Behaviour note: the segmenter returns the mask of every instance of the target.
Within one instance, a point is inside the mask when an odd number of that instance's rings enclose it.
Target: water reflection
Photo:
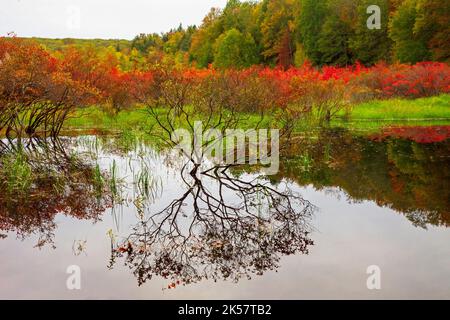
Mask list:
[[[312,205],[298,194],[291,191],[288,186],[274,186],[267,181],[257,177],[253,178],[235,177],[228,172],[226,167],[217,166],[201,170],[200,165],[191,163],[192,167],[181,172],[186,191],[162,210],[152,214],[134,227],[132,232],[122,244],[114,246],[110,267],[114,265],[116,258],[126,256],[126,263],[133,271],[138,280],[139,286],[156,275],[170,280],[169,289],[181,285],[190,284],[206,279],[230,279],[236,282],[243,277],[250,279],[252,274],[261,275],[266,271],[277,269],[280,256],[308,252],[308,246],[314,244],[308,237],[309,229],[308,222],[314,209]]]
[[[103,185],[99,184],[95,169],[87,159],[68,153],[67,146],[62,140],[46,140],[32,139],[23,144],[17,144],[16,140],[8,143],[2,142],[0,154],[0,184],[2,188],[0,195],[0,232],[15,233],[20,240],[33,235],[38,235],[37,247],[41,247],[47,244],[54,246],[53,241],[56,225],[54,219],[59,213],[79,219],[98,221],[106,209],[111,206],[111,202]],[[6,238],[6,233],[1,237]]]
[[[289,156],[286,161],[281,161],[281,171],[277,178],[282,179],[287,177],[301,185],[312,184],[317,190],[333,187],[345,191],[348,197],[348,201],[359,202],[368,200],[376,202],[380,206],[385,206],[400,212],[416,226],[425,227],[429,224],[446,226],[450,226],[450,139],[435,143],[428,137],[425,144],[416,141],[417,134],[423,142],[423,131],[416,129],[416,135],[412,135],[399,137],[386,134],[373,136],[367,138],[342,129],[335,129],[321,132],[317,137],[300,137],[298,142],[292,145]],[[426,133],[431,130],[425,128]]]
[[[20,147],[13,143],[3,141],[0,145],[1,192],[0,197],[0,239],[16,234],[20,240],[35,234],[38,238],[37,246],[54,245],[54,236],[57,226],[54,218],[59,214],[94,222],[102,218],[104,213],[136,213],[129,221],[132,228],[116,219],[109,233],[111,240],[111,253],[110,268],[119,269],[124,262],[136,278],[139,285],[155,277],[166,279],[169,288],[199,282],[206,279],[237,281],[278,269],[282,256],[307,253],[314,241],[312,218],[314,210],[321,207],[322,203],[310,203],[294,190],[310,184],[317,190],[345,191],[349,203],[372,201],[379,206],[388,207],[404,215],[413,225],[425,228],[429,225],[449,227],[450,221],[450,139],[415,139],[413,135],[384,134],[368,137],[341,129],[332,129],[315,134],[294,137],[283,156],[278,175],[270,177],[260,176],[255,169],[242,167],[233,169],[217,166],[199,165],[185,161],[173,153],[157,152],[146,144],[138,141],[122,141],[123,137],[80,137],[55,140],[32,140]],[[13,177],[27,177],[27,166],[33,171],[30,183],[12,184],[6,171]],[[87,243],[78,242],[73,244],[77,250]],[[25,163],[16,163],[21,158]]]

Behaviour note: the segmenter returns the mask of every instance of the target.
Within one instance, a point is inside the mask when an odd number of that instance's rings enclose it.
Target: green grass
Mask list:
[[[156,130],[159,128],[156,121],[145,107],[139,107],[129,110],[122,111],[115,115],[110,114],[95,106],[79,110],[64,123],[63,133],[68,133],[80,131],[86,131],[95,130],[109,132],[120,132],[131,138],[136,135],[136,132],[150,132],[152,128]],[[266,116],[260,124],[261,119],[259,115],[255,114],[240,114],[241,122],[238,128],[247,129],[255,128],[258,125],[265,128],[270,127],[271,117]],[[187,127],[187,123],[176,123],[176,127]],[[191,121],[201,120],[203,118],[192,116]],[[210,122],[214,124],[214,118]],[[160,118],[164,121],[164,117]],[[161,108],[161,114],[163,113]],[[162,131],[158,133],[164,133]]]
[[[434,120],[432,121],[446,120],[450,120],[450,95],[446,94],[428,98],[422,98],[413,100],[399,99],[381,100],[364,103],[356,106],[353,109],[350,116],[350,120],[355,121],[373,120],[390,121],[398,121],[402,120],[415,121]]]
[[[91,129],[110,131],[123,131],[129,129],[142,130],[146,128],[150,128],[155,122],[149,115],[145,108],[139,107],[132,110],[128,110],[120,112],[116,115],[109,114],[97,106],[93,106],[88,108],[79,110],[71,118],[67,120],[64,126],[64,130],[93,130]]]
[[[349,117],[345,117],[343,112],[337,118],[332,121],[331,125],[353,129],[372,132],[389,125],[412,126],[450,125],[450,95],[446,94],[434,97],[412,100],[400,99],[380,100],[360,104],[353,107]],[[68,120],[63,128],[65,132],[84,130],[96,130],[108,132],[126,132],[131,137],[137,132],[148,132],[153,128],[157,129],[156,122],[144,107],[140,107],[130,110],[125,110],[114,116],[103,111],[97,107],[92,107],[77,111],[74,117]],[[254,128],[260,122],[260,116],[256,115],[242,115],[242,122],[239,128],[246,129]],[[273,119],[270,115],[265,117],[259,127],[270,128]],[[311,130],[311,124],[305,122],[298,125],[297,131]],[[181,123],[181,127],[186,126]]]
[[[31,187],[33,175],[32,169],[28,162],[24,153],[21,148],[15,153],[9,154],[1,158],[0,169],[0,185],[5,185],[8,193],[16,192],[26,193],[29,189]]]

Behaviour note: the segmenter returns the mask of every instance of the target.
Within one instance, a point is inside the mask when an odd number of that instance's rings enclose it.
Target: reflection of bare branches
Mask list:
[[[313,243],[308,237],[308,229],[306,221],[310,216],[314,208],[310,203],[288,189],[282,190],[258,179],[247,181],[231,176],[228,172],[228,167],[216,167],[200,172],[200,165],[193,164],[187,177],[182,178],[188,189],[180,198],[174,200],[165,208],[136,225],[132,234],[120,245],[113,247],[112,262],[126,254],[126,263],[133,271],[140,285],[155,275],[170,279],[175,282],[186,284],[197,282],[203,279],[230,279],[237,281],[243,277],[250,278],[252,273],[260,275],[266,271],[278,268],[278,263],[282,255],[308,252],[308,246]]]
[[[87,240],[74,240],[72,247],[73,254],[76,256],[82,255],[80,254],[83,253],[87,256],[86,252]]]

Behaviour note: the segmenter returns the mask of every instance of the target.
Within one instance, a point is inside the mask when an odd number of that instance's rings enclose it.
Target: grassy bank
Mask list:
[[[350,116],[350,120],[355,121],[378,120],[379,121],[418,121],[433,120],[437,121],[442,120],[450,120],[450,95],[447,94],[428,98],[422,98],[413,100],[407,99],[399,99],[381,100],[364,103],[355,106],[352,111]],[[338,115],[343,118],[345,114]]]
[[[388,125],[424,126],[437,125],[450,125],[450,94],[435,97],[410,100],[395,99],[369,102],[354,106],[349,116],[345,117],[343,113],[338,115],[336,119],[332,121],[332,125],[339,126],[343,126],[352,129],[362,129],[372,131]],[[147,130],[156,124],[145,108],[140,107],[132,110],[120,112],[117,116],[113,116],[96,107],[80,110],[73,118],[69,119],[65,125],[64,129],[69,131],[74,130],[126,131],[127,130]],[[244,117],[243,126],[250,128],[260,120],[259,116],[254,115]],[[264,121],[263,126],[270,126],[272,119],[268,116]],[[305,128],[305,123],[298,128],[300,130]]]

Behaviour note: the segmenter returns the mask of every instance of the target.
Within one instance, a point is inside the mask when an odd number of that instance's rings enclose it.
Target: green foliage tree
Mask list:
[[[385,61],[389,61],[392,47],[392,41],[389,37],[388,31],[389,11],[389,0],[362,0],[358,2],[357,11],[357,21],[354,36],[350,37],[349,46],[355,59],[366,65],[372,65],[382,60]],[[381,11],[381,29],[369,29],[367,26],[367,20],[369,16],[366,9],[371,5],[376,5],[380,7]]]
[[[162,38],[163,42],[163,49],[165,53],[170,54],[175,56],[180,53],[187,52],[190,47],[192,39],[192,35],[196,32],[196,26],[190,26],[186,29],[183,28],[181,23],[178,28],[170,30],[168,33],[163,34]]]
[[[306,54],[311,61],[316,64],[321,64],[322,60],[322,55],[316,43],[318,43],[324,22],[328,13],[327,2],[326,0],[302,0],[300,6],[300,13],[297,19],[297,28],[299,36],[299,40],[303,45]]]
[[[192,26],[188,26],[185,32],[184,33],[179,45],[180,50],[184,51],[185,52],[189,51],[192,42],[192,38],[196,31],[197,31],[197,27],[194,25]]]
[[[343,66],[348,65],[353,63],[353,57],[349,47],[349,37],[352,33],[350,26],[333,14],[327,18],[325,23],[322,28],[317,44],[317,49],[320,54],[320,59],[315,62],[321,64],[327,64]]]
[[[239,68],[248,67],[254,64],[258,63],[258,54],[256,45],[254,40],[250,34],[243,34],[236,29],[231,29],[223,34],[217,39],[214,60],[214,65],[219,68]]]
[[[287,67],[293,63],[294,52],[295,46],[291,35],[293,27],[295,4],[293,0],[265,0],[261,3],[260,18],[260,24],[262,37],[261,40],[261,45],[263,49],[262,53],[266,62],[280,64],[285,67]]]
[[[430,59],[431,55],[427,45],[427,39],[425,38],[423,32],[422,34],[415,32],[415,28],[417,16],[417,0],[405,0],[400,6],[393,16],[390,22],[390,36],[394,41],[394,49],[396,58],[401,62],[405,62],[414,63]]]
[[[258,22],[255,15],[257,5],[253,2],[247,2],[249,1],[242,2],[238,0],[229,0],[227,4],[222,13],[221,18],[224,31],[227,31],[234,28],[238,30],[243,33],[250,33],[254,38],[258,36],[259,32],[259,27]]]
[[[221,35],[223,31],[223,27],[222,22],[220,19],[221,15],[221,11],[214,7],[204,19],[202,25],[192,37],[192,41],[190,49],[190,59],[196,62],[198,67],[206,67],[213,62],[214,58],[214,44],[217,38]]]
[[[259,19],[260,13],[259,9],[260,5],[257,2],[249,1],[229,0],[221,16],[221,23],[223,27],[223,33],[224,33],[232,29],[237,29],[243,34],[250,34],[254,40],[258,48],[258,55],[261,51],[261,38],[262,36],[260,28]]]
[[[417,12],[417,15],[414,28],[414,32],[421,38],[428,39],[428,47],[430,50],[434,60],[443,61],[450,61],[450,1],[446,0],[418,0],[416,8]]]
[[[158,34],[148,34],[142,33],[138,35],[132,40],[131,47],[136,49],[140,52],[142,53],[146,53],[150,48],[161,48],[163,44],[163,42],[161,38]]]

